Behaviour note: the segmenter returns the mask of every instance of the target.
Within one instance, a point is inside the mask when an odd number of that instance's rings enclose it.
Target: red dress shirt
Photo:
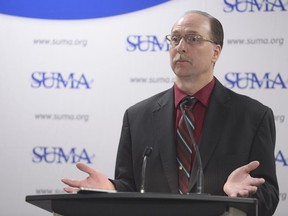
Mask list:
[[[205,86],[194,94],[195,95],[189,95],[194,97],[197,99],[197,103],[194,106],[192,110],[195,119],[195,123],[194,138],[196,143],[198,144],[202,129],[205,117],[208,107],[210,99],[210,96],[214,87],[215,83],[215,78],[212,78],[214,79]],[[178,88],[176,84],[174,84],[174,101],[176,113],[176,126],[178,125],[180,118],[182,114],[180,109],[179,104],[183,98],[187,96],[188,95]],[[178,127],[175,127],[175,131],[176,129]]]

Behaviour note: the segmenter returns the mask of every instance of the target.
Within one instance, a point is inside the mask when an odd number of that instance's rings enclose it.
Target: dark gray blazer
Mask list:
[[[198,146],[201,154],[204,171],[205,185],[205,192],[214,195],[224,195],[223,186],[230,173],[237,168],[255,160],[260,161],[260,166],[253,172],[252,176],[265,178],[266,183],[258,188],[258,192],[253,196],[259,199],[259,216],[272,215],[275,210],[279,200],[278,195],[278,185],[276,176],[274,152],[275,142],[275,124],[272,110],[266,106],[246,96],[240,95],[226,88],[217,80],[211,96],[209,107],[207,112]],[[148,145],[154,149],[147,163],[145,186],[145,192],[178,193],[178,187],[175,142],[175,117],[173,88],[171,88],[132,106],[125,112],[116,163],[114,183],[118,191],[139,191],[141,183],[141,170],[144,150]],[[195,191],[197,169],[198,165],[194,163],[190,184],[191,193]]]

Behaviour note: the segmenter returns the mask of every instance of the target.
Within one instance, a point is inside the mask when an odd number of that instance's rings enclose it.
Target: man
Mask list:
[[[115,180],[110,180],[101,173],[83,164],[76,164],[79,169],[89,174],[88,178],[81,180],[62,179],[69,186],[64,189],[68,192],[74,192],[81,186],[110,189],[115,189],[119,191],[139,191],[141,184],[141,169],[144,149],[148,146],[154,148],[147,164],[145,188],[146,192],[177,193],[182,192],[180,186],[185,184],[178,178],[183,169],[178,159],[177,141],[178,134],[177,126],[181,118],[180,104],[186,96],[192,96],[198,100],[192,108],[195,124],[193,135],[198,146],[202,158],[205,180],[204,192],[214,195],[225,195],[235,197],[257,197],[259,204],[259,215],[273,215],[278,203],[278,185],[276,176],[274,152],[275,142],[275,125],[272,110],[266,106],[250,98],[235,93],[221,85],[219,81],[214,77],[214,66],[221,53],[224,35],[221,23],[216,19],[205,12],[197,11],[189,11],[176,22],[167,38],[170,43],[170,62],[176,78],[173,88],[158,94],[131,107],[125,112],[116,163]],[[187,174],[189,178],[186,187],[187,192],[193,193],[196,189],[198,163],[194,164]]]

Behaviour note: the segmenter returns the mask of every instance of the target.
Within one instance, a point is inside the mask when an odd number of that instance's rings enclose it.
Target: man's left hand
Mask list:
[[[254,170],[258,167],[260,163],[257,161],[253,161],[248,164],[238,168],[231,173],[228,178],[225,184],[224,185],[223,189],[226,194],[231,197],[248,197],[257,192],[257,187],[265,183],[265,179],[261,178],[255,178],[251,177],[250,172]]]

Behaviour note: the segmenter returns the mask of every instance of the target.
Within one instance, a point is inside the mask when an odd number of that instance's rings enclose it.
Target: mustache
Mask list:
[[[175,63],[180,62],[187,62],[191,63],[191,60],[184,56],[180,55],[175,57],[174,58],[173,60]]]

